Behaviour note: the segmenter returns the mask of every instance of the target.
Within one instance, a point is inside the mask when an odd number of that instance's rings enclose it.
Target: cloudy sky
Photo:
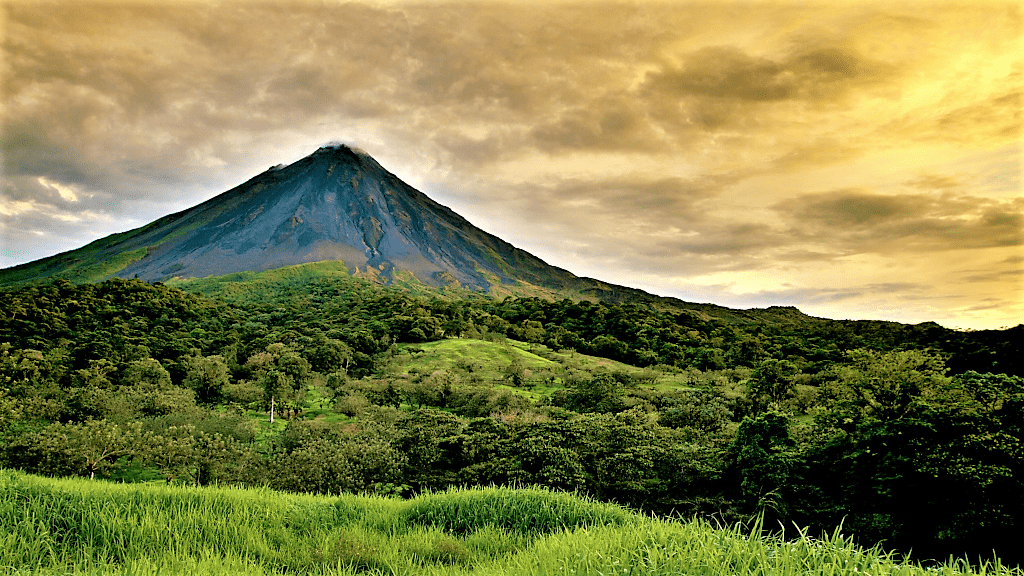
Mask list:
[[[294,162],[332,139],[356,144],[401,178],[491,233],[574,273],[685,299],[743,308],[790,304],[816,316],[940,323],[953,328],[996,328],[1024,322],[1024,220],[1022,128],[1022,11],[1018,2],[590,2],[244,3],[46,3],[0,0],[0,137],[3,155],[0,188],[0,268],[45,257],[195,205],[278,163]]]

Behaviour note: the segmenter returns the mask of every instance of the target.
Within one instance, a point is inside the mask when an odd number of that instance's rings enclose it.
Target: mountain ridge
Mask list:
[[[412,271],[422,283],[438,286],[454,281],[486,292],[493,276],[505,283],[524,279],[562,285],[576,277],[477,228],[449,208],[439,204],[390,173],[366,153],[341,144],[328,145],[287,166],[277,165],[206,201],[133,230],[108,236],[76,249],[0,271],[0,284],[13,285],[48,277],[63,277],[76,281],[94,281],[112,277],[137,277],[151,281],[179,276],[199,277],[331,259],[346,261],[352,269],[374,267],[389,276],[394,267]],[[355,202],[359,189],[370,190]],[[294,187],[282,194],[281,185]]]
[[[710,316],[742,322],[797,316],[804,322],[813,318],[789,306],[741,311],[713,304],[698,304],[572,274],[474,226],[464,218],[401,180],[360,148],[333,142],[288,165],[275,165],[232,188],[193,207],[163,217],[141,227],[99,239],[83,247],[0,271],[0,286],[12,286],[63,277],[74,282],[92,282],[114,277],[159,281],[222,276],[237,272],[258,272],[287,266],[326,261],[343,261],[350,272],[390,284],[399,275],[411,276],[424,285],[435,288],[454,287],[499,296],[545,294],[552,298],[590,299],[616,303],[635,302],[699,311]]]
[[[466,287],[486,291],[496,276],[503,284],[519,279],[564,282],[575,277],[479,229],[448,208],[437,203],[399,179],[366,154],[340,145],[324,147],[289,166],[271,168],[242,184],[187,211],[186,218],[202,218],[199,228],[163,244],[115,275],[153,281],[174,276],[201,277],[246,270],[257,271],[306,262],[343,259],[353,272],[375,268],[388,280],[395,269],[410,271],[424,284],[440,286],[455,280]]]

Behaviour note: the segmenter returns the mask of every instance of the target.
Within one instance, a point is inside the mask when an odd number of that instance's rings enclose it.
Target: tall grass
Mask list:
[[[680,522],[646,518],[613,506],[566,494],[537,489],[459,489],[402,500],[373,496],[346,495],[339,498],[279,493],[264,489],[196,488],[159,485],[126,485],[80,479],[51,479],[0,470],[0,574],[107,574],[130,575],[219,574],[261,575],[280,574],[428,574],[440,576],[482,574],[564,575],[568,574],[621,575],[715,574],[830,575],[1019,574],[995,563],[975,567],[956,561],[928,569],[897,561],[877,549],[860,549],[838,534],[821,540],[804,537],[793,541],[755,537],[738,528],[716,528],[702,521]]]

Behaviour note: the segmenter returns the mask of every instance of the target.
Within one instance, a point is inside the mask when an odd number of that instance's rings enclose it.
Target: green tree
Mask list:
[[[795,392],[795,378],[799,371],[790,361],[773,359],[769,358],[760,362],[756,367],[748,383],[749,393],[749,399],[753,405],[756,412],[762,412],[768,410],[782,410],[784,402]]]
[[[147,465],[156,467],[165,477],[168,484],[179,477],[188,475],[196,459],[195,427],[191,425],[179,426],[169,426],[158,434],[154,434],[148,437],[146,442],[140,445],[136,456]]]
[[[688,392],[681,397],[672,399],[666,403],[666,407],[662,409],[658,422],[663,426],[675,428],[689,428],[704,434],[712,434],[720,431],[727,425],[732,417],[732,413],[729,409],[726,401],[722,394],[706,390]]]
[[[526,370],[518,356],[518,355],[513,352],[511,361],[502,371],[505,379],[509,381],[510,385],[517,387],[524,387],[526,380]]]
[[[309,363],[312,369],[325,374],[341,370],[346,370],[350,364],[353,357],[353,352],[351,348],[341,340],[330,338],[325,338],[317,343],[309,358]]]
[[[129,362],[122,372],[120,381],[123,386],[138,387],[154,390],[169,388],[171,384],[170,374],[158,361],[151,358],[146,358]]]
[[[741,479],[740,492],[750,508],[761,514],[778,519],[785,518],[789,512],[787,488],[793,475],[796,456],[795,443],[790,435],[788,416],[777,412],[765,412],[752,417],[744,418],[739,427],[733,445],[737,470]]]
[[[197,402],[204,404],[216,403],[222,396],[223,387],[230,382],[228,364],[222,356],[214,355],[205,357],[201,356],[194,356],[187,359],[185,363],[186,376],[184,382],[185,387],[194,391]]]
[[[21,451],[17,460],[29,470],[54,475],[69,473],[87,475],[92,479],[98,474],[106,475],[116,468],[119,458],[135,456],[151,439],[151,435],[142,433],[142,423],[119,424],[104,420],[89,420],[83,423],[54,423],[39,431],[27,434],[15,444]]]
[[[623,401],[624,389],[622,382],[610,373],[605,372],[587,376],[575,376],[567,380],[568,387],[557,391],[553,394],[551,400],[552,404],[577,412],[617,412],[622,410],[625,406]]]
[[[913,411],[915,403],[922,399],[922,395],[946,385],[949,380],[944,375],[946,370],[942,359],[936,355],[916,350],[881,352],[865,350],[855,350],[848,353],[848,364],[831,368],[823,376],[824,383],[821,394],[828,408],[844,417],[859,419],[866,418],[884,422],[895,420],[908,415]]]

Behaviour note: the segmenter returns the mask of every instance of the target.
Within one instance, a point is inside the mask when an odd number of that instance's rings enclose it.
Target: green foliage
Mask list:
[[[156,485],[129,485],[64,479],[55,481],[0,469],[0,564],[17,573],[164,574],[354,574],[381,573],[453,575],[478,574],[717,574],[888,574],[894,576],[955,575],[1017,576],[1022,573],[992,562],[976,567],[953,559],[929,568],[896,559],[876,548],[862,549],[837,533],[818,539],[802,534],[788,541],[776,535],[761,536],[760,527],[714,527],[701,520],[686,522],[654,519],[571,495],[532,489],[453,490],[406,500],[369,496],[328,497],[279,493],[264,489],[196,488]]]
[[[228,367],[224,357],[217,355],[205,357],[198,356],[186,358],[185,363],[185,374],[184,386],[194,391],[198,400],[203,403],[212,403],[222,398],[224,387],[230,383]]]
[[[825,526],[846,515],[848,527],[869,541],[885,540],[901,548],[912,548],[920,554],[937,554],[954,543],[975,555],[991,549],[1004,550],[1011,546],[1006,534],[1019,531],[1023,510],[1017,495],[1022,488],[1024,465],[1021,436],[1014,417],[1004,419],[1000,411],[1014,403],[1012,392],[1004,396],[1008,402],[991,402],[990,383],[1004,383],[1016,389],[1015,377],[988,377],[973,372],[950,379],[942,374],[946,371],[940,359],[914,351],[856,354],[857,365],[833,371],[824,388],[827,408],[818,414],[817,441],[808,447],[804,477],[818,495],[802,507],[815,522]]]
[[[753,405],[756,412],[760,412],[771,409],[778,410],[783,409],[783,404],[795,391],[795,380],[798,370],[792,363],[785,360],[766,359],[757,364],[749,382],[749,398]]]
[[[442,493],[423,495],[406,507],[405,516],[411,524],[440,528],[458,535],[466,535],[484,526],[498,527],[510,532],[533,537],[597,526],[621,526],[633,519],[632,515],[617,506],[599,503],[583,497],[537,489],[490,488],[481,490],[452,489]]]
[[[740,491],[742,495],[755,510],[771,519],[784,518],[788,515],[787,495],[784,494],[792,476],[795,458],[795,443],[790,436],[788,419],[783,413],[767,412],[753,417],[745,418],[739,427],[733,447],[735,453],[737,470],[741,478]]]
[[[52,475],[77,474],[93,478],[98,474],[110,474],[121,457],[129,457],[139,452],[143,446],[151,440],[150,435],[143,433],[141,423],[121,425],[104,420],[90,420],[80,424],[68,424],[54,423],[40,430],[22,435],[9,450],[25,468]]]
[[[582,413],[595,412],[618,412],[624,409],[625,405],[623,401],[624,389],[623,379],[611,373],[603,372],[590,376],[578,376],[570,378],[566,383],[567,387],[553,395],[551,400],[553,405],[560,406],[573,411]]]
[[[705,434],[709,434],[721,431],[727,426],[732,416],[725,399],[721,394],[705,390],[683,392],[678,396],[668,396],[657,421],[663,426],[675,428],[690,428]]]
[[[341,264],[319,264],[177,284],[220,299],[191,295],[165,285],[119,280],[77,286],[65,281],[8,290],[0,301],[0,459],[6,464],[46,474],[135,479],[160,477],[177,484],[239,483],[336,494],[352,490],[401,495],[465,485],[543,485],[660,514],[707,515],[728,522],[763,514],[786,525],[794,521],[822,535],[841,522],[864,543],[883,541],[927,557],[1015,549],[1003,535],[1019,531],[1024,463],[1024,388],[1015,359],[1014,329],[1000,333],[956,333],[931,325],[822,321],[780,309],[741,313],[665,302],[621,303],[525,298],[453,300],[454,291],[406,293],[350,277]],[[425,557],[468,567],[473,549],[467,543],[426,536],[409,545]],[[318,558],[379,568],[355,531],[320,549]],[[267,421],[272,400],[277,422]]]

